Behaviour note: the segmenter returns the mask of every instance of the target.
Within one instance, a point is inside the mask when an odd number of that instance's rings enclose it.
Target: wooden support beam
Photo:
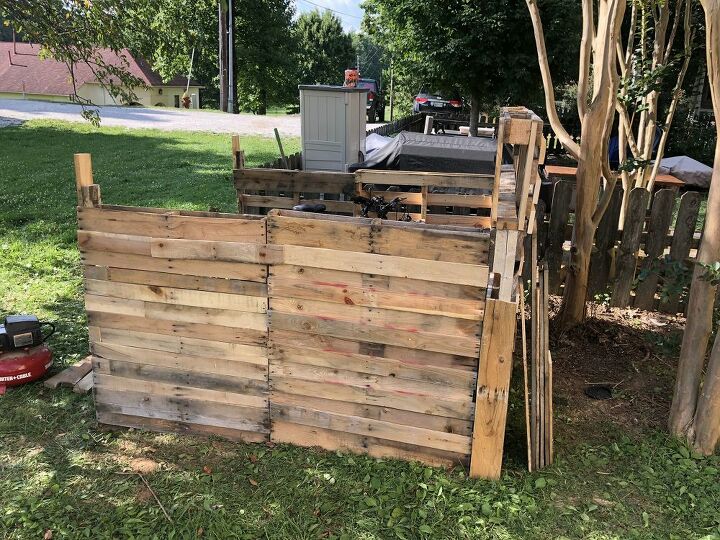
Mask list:
[[[99,207],[101,204],[100,189],[98,185],[94,184],[92,167],[91,154],[87,153],[76,153],[74,157],[75,172],[78,206],[83,207]]]
[[[504,139],[504,134],[506,123],[505,119],[501,118],[499,125],[497,139],[497,146],[494,177],[492,194],[491,217],[491,221],[494,227],[497,221],[501,175],[503,159]]]
[[[245,157],[244,152],[241,148],[240,143],[240,136],[236,134],[232,136],[232,147],[233,169],[243,169],[245,164]]]
[[[501,470],[510,380],[512,365],[513,338],[516,320],[516,303],[489,299],[486,304],[480,350],[476,395],[476,403],[471,451],[470,476],[476,478],[500,479]]]

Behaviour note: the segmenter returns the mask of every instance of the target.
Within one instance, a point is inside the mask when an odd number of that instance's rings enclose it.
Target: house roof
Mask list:
[[[39,57],[40,46],[36,44],[4,42],[0,42],[0,92],[21,92],[33,94],[60,95],[66,96],[73,93],[72,82],[66,64],[52,59],[43,59]],[[138,78],[150,87],[167,86],[185,86],[186,78],[178,75],[165,84],[159,74],[152,70],[148,62],[141,58],[133,56],[126,48],[118,54],[109,49],[99,49],[98,51],[106,64],[124,67],[129,73]],[[88,83],[99,83],[91,68],[84,63],[76,65],[74,70],[77,89]],[[191,86],[200,87],[196,81],[191,80]]]

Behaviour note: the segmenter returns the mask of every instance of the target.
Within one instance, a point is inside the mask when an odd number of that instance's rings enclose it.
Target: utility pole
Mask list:
[[[227,112],[228,95],[227,97],[228,81],[227,46],[228,45],[227,36],[227,13],[225,0],[218,0],[218,26],[219,48],[219,107],[222,112]]]
[[[227,112],[231,113],[235,113],[236,110],[235,105],[236,80],[235,75],[235,56],[234,27],[234,17],[233,0],[228,0],[228,97]]]
[[[393,87],[394,79],[394,66],[393,57],[391,57],[390,68],[390,122],[394,121],[393,120],[394,104],[394,85]]]

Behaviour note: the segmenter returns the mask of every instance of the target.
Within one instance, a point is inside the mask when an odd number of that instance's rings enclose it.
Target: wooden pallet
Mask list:
[[[93,387],[92,361],[92,357],[90,356],[76,363],[50,378],[44,381],[44,386],[53,389],[60,387],[72,388],[75,393],[84,394],[89,392]]]

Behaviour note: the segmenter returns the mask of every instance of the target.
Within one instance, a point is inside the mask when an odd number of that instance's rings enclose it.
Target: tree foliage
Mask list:
[[[299,82],[303,84],[342,84],[344,69],[353,65],[355,61],[353,44],[350,35],[344,32],[340,19],[330,11],[323,11],[315,10],[301,14],[298,18],[295,29],[299,47],[298,67],[299,71]]]
[[[366,30],[388,49],[393,58],[396,84],[401,94],[407,99],[425,85],[444,91],[459,88],[464,95],[483,107],[492,108],[510,103],[534,106],[542,102],[542,93],[532,28],[524,0],[365,0],[366,17],[363,23]],[[567,81],[577,63],[577,40],[580,16],[577,4],[559,0],[549,0],[543,3],[552,14],[547,32],[552,35],[550,56],[557,73],[557,84]]]

